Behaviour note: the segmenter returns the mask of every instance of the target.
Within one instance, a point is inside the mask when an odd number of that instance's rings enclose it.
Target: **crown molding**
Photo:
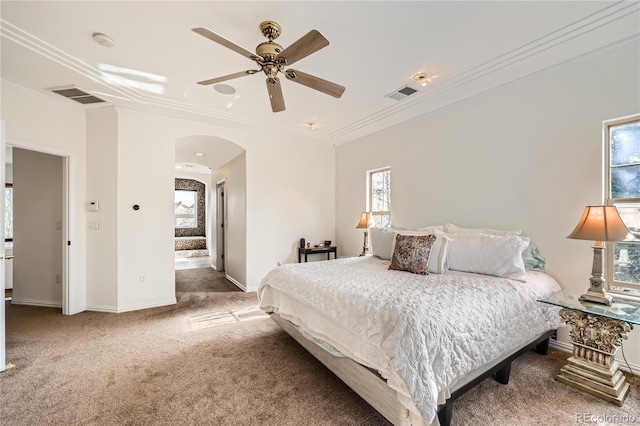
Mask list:
[[[640,2],[617,2],[571,23],[501,54],[480,64],[474,66],[444,81],[440,84],[434,84],[426,90],[420,91],[417,95],[375,112],[329,134],[330,140],[344,143],[379,129],[371,129],[367,132],[367,128],[407,110],[421,105],[429,110],[420,115],[445,107],[451,103],[440,103],[430,107],[423,105],[444,94],[464,87],[491,74],[518,64],[601,28],[615,23],[619,20],[639,12],[640,8]],[[480,93],[497,88],[521,79],[545,72],[557,66],[589,56],[606,54],[610,49],[616,49],[621,45],[627,45],[630,41],[637,40],[640,32],[635,35],[563,62],[535,71],[481,91]],[[473,96],[479,93],[470,93],[466,98]]]
[[[301,126],[294,126],[278,124],[245,116],[182,102],[148,94],[139,90],[110,83],[108,79],[103,77],[103,72],[92,66],[3,19],[0,19],[0,36],[36,53],[100,85],[112,93],[92,90],[77,84],[85,91],[108,100],[115,106],[128,107],[132,109],[140,109],[146,106],[161,111],[168,115],[172,115],[171,111],[179,112],[182,117],[186,116],[193,120],[208,122],[215,121],[217,125],[239,126],[245,128],[259,129],[289,133],[315,138],[323,138],[323,133],[317,131],[310,135],[308,129]]]

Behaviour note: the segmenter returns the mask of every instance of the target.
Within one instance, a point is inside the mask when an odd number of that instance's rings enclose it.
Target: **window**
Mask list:
[[[368,205],[375,227],[382,228],[391,226],[391,168],[385,168],[368,172]]]
[[[13,241],[13,191],[12,184],[7,183],[5,187],[5,241]]]
[[[197,228],[197,192],[194,190],[175,190],[175,208],[176,228]]]
[[[640,115],[604,122],[605,156],[605,184],[607,203],[616,205],[621,217],[627,226],[636,237],[640,239]],[[640,298],[640,241],[637,242],[609,243],[609,249],[607,255],[607,271],[608,291],[625,294]]]

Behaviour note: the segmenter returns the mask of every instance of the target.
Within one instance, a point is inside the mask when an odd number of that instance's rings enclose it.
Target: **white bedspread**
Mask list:
[[[535,301],[561,289],[553,278],[541,272],[527,271],[527,281],[523,282],[489,276],[450,271],[442,275],[432,274],[425,276],[387,269],[389,263],[371,256],[327,261],[285,265],[273,269],[261,282],[258,292],[261,308],[267,312],[274,312],[302,327],[312,335],[327,341],[346,355],[363,364],[378,370],[392,388],[410,397],[427,425],[435,419],[438,404],[444,403],[452,386],[464,375],[549,330],[557,328],[560,323],[556,309]]]

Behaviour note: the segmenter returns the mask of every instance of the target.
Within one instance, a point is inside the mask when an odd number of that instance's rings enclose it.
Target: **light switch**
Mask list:
[[[99,205],[98,201],[89,201],[88,204],[88,210],[91,211],[95,212],[99,211]]]
[[[99,222],[97,221],[89,221],[89,229],[92,230],[99,230]]]

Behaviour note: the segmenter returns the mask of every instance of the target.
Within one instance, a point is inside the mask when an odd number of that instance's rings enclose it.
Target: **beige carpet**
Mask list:
[[[211,268],[176,271],[178,305],[123,314],[83,313],[73,316],[62,316],[59,309],[7,305],[7,361],[16,365],[0,375],[0,425],[368,425],[389,425],[383,418],[276,326],[269,318],[256,309],[256,293],[243,293]],[[640,379],[631,378],[632,392],[622,408],[576,391],[553,380],[568,354],[551,350],[547,357],[528,352],[513,364],[510,384],[506,386],[487,380],[458,400],[454,407],[453,425],[574,425],[583,423],[578,416],[593,415],[602,420],[620,420],[589,424],[631,424],[629,415],[640,425]]]

